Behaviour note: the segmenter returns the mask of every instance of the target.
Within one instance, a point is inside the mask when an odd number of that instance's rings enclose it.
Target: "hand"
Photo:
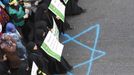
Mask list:
[[[55,17],[57,18],[55,19],[60,20],[60,17],[58,16]]]
[[[36,1],[34,4],[37,6],[39,3],[39,1]]]
[[[27,67],[26,70],[27,71],[31,68]]]
[[[5,8],[5,5],[0,5],[4,8]]]
[[[28,17],[28,14],[26,14],[22,17],[25,19],[29,18]]]
[[[16,46],[16,44],[14,43],[11,44],[14,46]]]
[[[7,59],[6,55],[3,55],[3,60],[6,61]]]

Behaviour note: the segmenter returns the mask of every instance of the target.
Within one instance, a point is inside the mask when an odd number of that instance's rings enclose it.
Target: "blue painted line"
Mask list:
[[[96,36],[94,45],[92,55],[91,53],[91,58],[89,59],[93,60],[94,55],[97,44],[99,36],[99,32],[100,28],[99,24],[95,25],[97,26],[96,29],[97,27],[96,32]],[[85,75],[90,75],[92,65],[94,61],[93,61],[89,63],[89,67],[87,71],[87,74]]]
[[[95,50],[95,52],[98,52],[104,54],[102,53],[106,53],[106,52],[99,50]]]
[[[69,41],[73,41],[78,44],[81,45],[81,46],[86,48],[92,51],[94,50],[90,47],[88,46],[87,46],[76,40],[75,39],[71,39],[72,38],[67,34],[66,33],[66,37],[70,39],[72,40]]]
[[[104,52],[102,52],[104,53],[94,58],[93,60],[96,60],[100,58],[105,55],[107,54]]]
[[[71,40],[78,44],[92,51],[94,50],[94,49],[84,44],[83,44],[80,42],[76,40]],[[103,51],[95,50],[97,52],[103,53]],[[67,33],[67,37],[70,39],[71,38]]]
[[[76,65],[73,67],[74,69],[84,65],[90,62],[88,59],[87,61],[85,61]]]
[[[92,51],[94,50],[96,46],[98,41],[97,42],[99,35],[98,37],[99,33],[99,24],[95,25],[97,26],[92,27],[92,29],[95,27],[97,27],[97,32],[95,41],[94,46],[94,48],[88,47],[90,46],[85,45],[80,42],[74,39],[78,37],[72,37],[67,34],[63,35],[65,36],[70,39],[67,41],[62,42],[65,43],[63,44],[70,42],[68,41],[73,41],[82,46]],[[88,29],[82,32],[84,32],[83,35],[85,32],[88,32],[90,28]],[[82,35],[81,32],[80,34]],[[78,35],[79,35],[79,34],[78,33]],[[76,34],[76,36],[77,36],[77,35]],[[88,30],[88,31],[87,31],[87,30]]]
[[[82,32],[76,35],[70,39],[67,40],[63,42],[64,44],[67,43],[73,39],[77,38],[78,37],[87,32],[94,29],[94,28],[98,26],[99,25],[95,25],[95,26],[90,27]],[[66,36],[66,34],[63,35]]]
[[[87,64],[100,58],[105,55],[107,54],[105,52],[101,52],[102,54],[98,56],[91,60],[91,59],[83,62],[76,65],[75,64],[73,68],[75,69],[76,68]]]
[[[72,41],[81,46],[86,48],[90,51],[92,52],[90,58],[89,56],[90,59],[86,61],[76,65],[73,67],[74,69],[81,66],[88,64],[89,66],[87,70],[87,71],[86,75],[90,75],[92,65],[94,61],[100,58],[105,55],[106,55],[106,52],[104,52],[100,50],[96,50],[96,48],[99,36],[100,29],[100,25],[98,24],[94,25],[96,26],[92,26],[78,34],[73,37],[69,36],[68,34],[64,34],[64,36],[68,38],[68,39],[62,42],[64,44],[68,43],[68,42]],[[89,31],[94,30],[92,29],[96,28],[96,37],[94,41],[95,41],[93,48],[90,47],[76,40],[76,38]],[[98,52],[102,54],[96,57],[94,57],[95,52]],[[73,73],[69,72],[68,71],[67,75],[75,75]]]
[[[95,25],[97,26],[96,29],[96,36],[94,46],[93,50],[94,48],[95,50],[98,42],[100,31],[100,25],[99,24]]]
[[[73,73],[69,72],[67,72],[67,75],[75,75]]]

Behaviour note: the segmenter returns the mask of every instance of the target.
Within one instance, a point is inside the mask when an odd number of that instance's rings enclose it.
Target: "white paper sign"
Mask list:
[[[63,0],[65,4],[68,4],[66,3],[70,0]]]
[[[38,68],[36,64],[35,63],[34,61],[32,64],[32,66],[31,75],[37,75]]]
[[[59,30],[55,21],[53,17],[53,29],[52,27],[51,31],[58,40],[59,40]]]
[[[51,2],[48,8],[50,9],[48,10],[50,10],[57,16],[64,22],[65,14],[65,5],[64,4],[59,1],[61,0],[51,0]]]
[[[52,33],[53,32],[49,31],[42,45],[41,46],[41,47],[47,54],[56,59],[59,61],[61,60],[61,58],[63,50],[64,45],[60,43]]]
[[[0,32],[2,32],[2,26],[0,22]]]

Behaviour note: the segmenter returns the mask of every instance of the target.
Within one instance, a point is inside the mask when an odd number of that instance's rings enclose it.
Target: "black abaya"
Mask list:
[[[36,41],[38,41],[36,43],[38,45],[38,48],[40,48],[41,53],[43,53],[43,55],[45,58],[47,58],[48,61],[49,61],[48,68],[49,68],[49,72],[50,72],[50,74],[63,74],[63,73],[66,73],[72,69],[72,66],[69,65],[69,63],[64,59],[64,57],[61,57],[61,62],[58,61],[47,54],[47,53],[45,53],[40,47],[41,47],[41,45],[44,40],[44,39],[47,34],[45,36],[42,36],[43,35],[43,30],[40,29],[40,30],[37,30],[37,32],[36,32]],[[42,36],[42,37],[41,36]]]
[[[29,60],[30,68],[32,68],[32,66],[33,60],[35,62],[39,69],[40,70],[47,74],[48,75],[50,75],[48,69],[48,65],[49,61],[44,57],[40,51],[41,50],[35,50],[37,51],[32,51],[29,55]],[[38,73],[38,75],[39,75],[39,74]]]
[[[78,5],[76,1],[74,0],[69,0],[67,4],[66,5],[66,9],[65,13],[66,11],[66,16],[69,16],[78,15],[86,11],[84,10],[79,6]]]
[[[63,21],[57,19],[55,15],[50,11],[49,12],[47,4],[43,3],[41,4],[40,4],[35,14],[35,20],[36,22],[41,20],[46,21],[48,27],[51,29],[53,28],[53,21],[52,17],[54,17],[55,20],[57,25],[60,32],[60,33],[64,33],[64,31],[72,29],[71,28],[69,24],[66,20],[65,18],[65,22],[61,22]]]
[[[60,62],[55,59],[51,57],[41,49],[42,52],[44,57],[46,57],[49,62],[48,67],[50,74],[65,74],[70,71],[72,70],[72,66],[65,60],[63,56],[61,57],[61,61]]]

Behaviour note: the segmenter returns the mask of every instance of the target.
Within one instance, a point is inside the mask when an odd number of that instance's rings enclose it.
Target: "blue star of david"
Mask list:
[[[85,47],[83,48],[87,48],[90,52],[91,50],[91,57],[90,55],[88,60],[73,66],[74,70],[75,69],[82,66],[87,65],[89,65],[87,71],[86,75],[90,75],[92,65],[94,61],[100,58],[105,55],[106,55],[106,52],[105,52],[101,50],[96,50],[96,48],[98,41],[100,30],[100,25],[98,24],[95,25],[90,27],[78,34],[72,37],[67,34],[64,34],[64,36],[68,38],[68,39],[62,42],[64,44],[68,43],[68,42],[72,41],[79,45]],[[96,29],[96,34],[95,41],[93,47],[90,47],[84,44],[77,40],[75,39],[77,38],[81,36],[81,35],[86,33],[94,29],[95,29]],[[67,75],[76,75],[74,73],[70,72],[68,72]],[[95,55],[93,55],[97,52],[101,54],[100,55],[95,57]]]

